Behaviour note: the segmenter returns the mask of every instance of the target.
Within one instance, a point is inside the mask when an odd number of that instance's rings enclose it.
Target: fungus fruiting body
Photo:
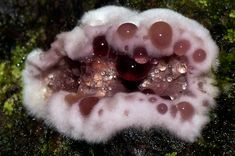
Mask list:
[[[23,73],[24,89],[24,104],[31,114],[44,120],[65,135],[79,140],[83,139],[90,142],[99,142],[106,141],[117,132],[129,127],[138,127],[146,129],[153,128],[163,128],[186,141],[194,141],[199,135],[204,125],[209,121],[208,112],[215,104],[214,98],[218,93],[217,88],[213,85],[214,81],[211,69],[216,69],[215,61],[219,50],[207,30],[197,22],[168,9],[151,9],[141,13],[126,8],[114,6],[107,6],[102,8],[87,12],[81,19],[81,24],[75,27],[72,31],[59,34],[49,50],[35,49],[28,55]]]

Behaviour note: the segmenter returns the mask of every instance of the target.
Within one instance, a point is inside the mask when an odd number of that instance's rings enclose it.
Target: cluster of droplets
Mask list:
[[[72,89],[73,93],[66,95],[65,100],[71,104],[80,101],[79,105],[82,115],[86,116],[90,114],[91,110],[98,102],[100,98],[113,96],[116,92],[125,92],[140,91],[145,94],[152,95],[156,95],[160,96],[164,99],[171,100],[178,98],[183,94],[188,94],[187,85],[188,59],[186,55],[191,47],[191,43],[186,39],[179,39],[172,45],[173,30],[169,24],[163,21],[152,23],[149,29],[148,36],[154,46],[161,51],[173,45],[173,51],[173,55],[166,57],[157,58],[151,57],[144,46],[140,46],[134,47],[131,55],[123,51],[114,50],[114,49],[107,41],[105,35],[99,35],[94,38],[92,43],[94,55],[86,60],[79,60],[83,63],[77,68],[84,68],[84,70],[80,70],[79,77],[74,77],[70,70],[66,73],[59,69],[59,74],[55,74],[47,77],[50,79],[48,86],[57,90],[61,89],[69,91]],[[160,114],[165,114],[169,109],[173,117],[179,111],[183,119],[190,119],[194,113],[194,107],[188,102],[184,101],[170,107],[163,103],[158,104],[156,108]],[[123,40],[131,40],[135,35],[139,28],[133,23],[124,23],[118,27],[115,33]],[[192,57],[194,61],[199,63],[204,61],[206,57],[206,52],[202,49],[199,48],[193,52]],[[62,81],[66,79],[74,81],[68,85]],[[157,98],[151,98],[149,102],[155,102]],[[63,88],[66,84],[69,88]],[[63,76],[61,78],[61,72]],[[78,89],[75,92],[74,89]]]

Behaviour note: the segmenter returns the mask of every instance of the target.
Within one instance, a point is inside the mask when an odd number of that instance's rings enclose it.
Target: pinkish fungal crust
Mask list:
[[[81,25],[75,27],[72,31],[59,34],[47,52],[40,49],[35,49],[28,55],[23,73],[24,89],[24,104],[32,115],[45,120],[60,132],[75,139],[84,139],[89,142],[104,142],[121,130],[133,126],[147,129],[151,127],[163,127],[180,138],[192,142],[199,136],[202,129],[209,120],[208,113],[211,107],[215,105],[214,97],[218,95],[218,89],[213,85],[214,81],[211,70],[216,68],[213,62],[217,59],[218,49],[207,29],[198,23],[175,12],[167,9],[152,9],[140,13],[126,8],[114,6],[109,6],[87,12],[81,20]]]

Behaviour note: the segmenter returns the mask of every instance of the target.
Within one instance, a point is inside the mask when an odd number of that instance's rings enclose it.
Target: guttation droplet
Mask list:
[[[189,50],[190,46],[190,42],[189,41],[185,39],[182,39],[178,41],[174,44],[174,53],[179,56],[185,55],[185,53]]]
[[[98,36],[94,38],[93,42],[93,46],[94,54],[97,56],[106,56],[109,50],[109,46],[107,41],[106,40],[105,36]]]
[[[182,101],[184,102],[181,102],[177,104],[177,108],[180,113],[183,120],[188,120],[192,118],[195,112],[195,111],[192,105],[188,102]]]
[[[122,24],[118,27],[117,32],[121,38],[125,39],[129,39],[133,37],[137,30],[138,29],[136,25],[132,23],[124,23]]]
[[[133,53],[133,57],[136,62],[140,64],[144,64],[148,62],[149,60],[148,54],[145,48],[143,47],[138,47],[134,49]]]
[[[157,111],[161,114],[165,114],[167,112],[168,108],[166,104],[162,103],[157,106]]]
[[[119,76],[123,79],[129,81],[137,81],[142,80],[148,76],[148,73],[151,68],[151,64],[150,63],[142,64],[137,63],[135,60],[126,55],[119,55],[117,61],[116,66]]]
[[[204,61],[206,57],[206,52],[202,49],[198,49],[193,53],[193,57],[194,61],[200,63]]]
[[[87,97],[83,99],[82,99],[79,104],[80,111],[83,116],[85,117],[89,116],[89,115],[91,112],[94,106],[98,103],[99,99],[98,97]]]
[[[168,47],[170,44],[172,40],[172,36],[173,34],[171,26],[167,23],[163,21],[158,21],[160,22],[156,22],[152,24],[149,30],[149,34],[151,41],[155,47],[160,48],[158,49],[163,49]]]

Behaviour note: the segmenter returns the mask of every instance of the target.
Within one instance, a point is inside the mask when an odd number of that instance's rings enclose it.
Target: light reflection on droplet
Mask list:
[[[161,71],[165,71],[166,70],[166,66],[163,64],[159,64],[159,70]]]
[[[170,82],[172,82],[173,78],[172,80],[172,77],[167,77],[167,81]]]
[[[187,65],[185,64],[179,64],[177,68],[177,71],[182,74],[186,73],[187,71]]]
[[[187,89],[187,83],[185,83],[182,85],[182,89],[185,90]]]

